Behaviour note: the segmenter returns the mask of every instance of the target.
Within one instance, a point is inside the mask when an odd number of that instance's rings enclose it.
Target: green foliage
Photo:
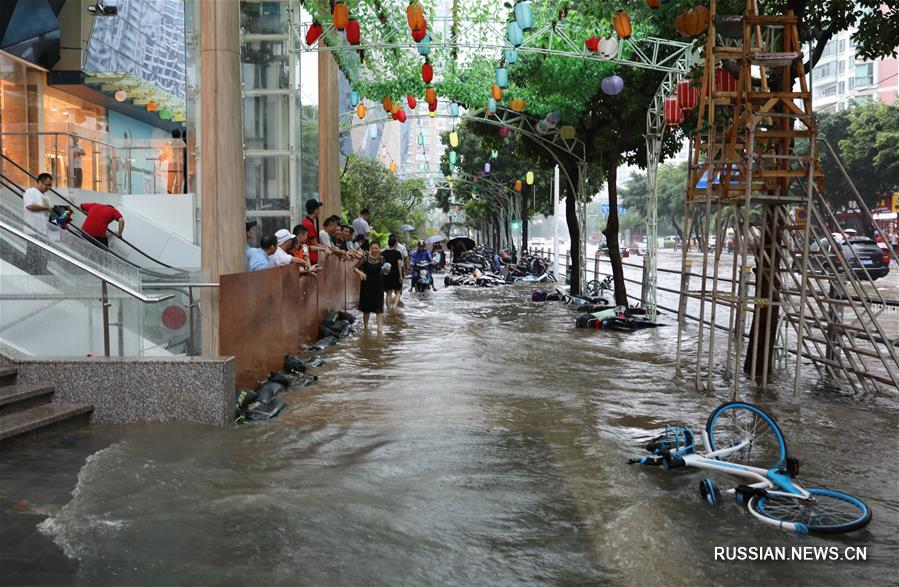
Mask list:
[[[669,233],[673,230],[677,234],[681,234],[684,215],[685,195],[685,188],[687,181],[687,162],[677,164],[666,164],[659,167],[657,177],[658,222],[659,232]],[[650,196],[646,173],[634,173],[622,187],[619,193],[621,200],[620,205],[628,210],[627,217],[636,217],[640,225],[632,227],[643,231],[642,225],[649,213],[648,203]]]
[[[407,223],[416,226],[423,226],[425,218],[425,207],[424,203],[425,185],[421,179],[401,180],[382,166],[378,161],[361,157],[349,156],[347,167],[341,178],[341,194],[344,218],[350,220],[357,217],[362,208],[369,208],[371,216],[371,224],[378,234],[400,233],[400,226]]]
[[[846,133],[846,138],[839,140],[839,154],[861,194],[870,205],[876,200],[890,195],[895,191],[899,191],[899,106],[889,106],[879,103],[849,109],[849,123]]]

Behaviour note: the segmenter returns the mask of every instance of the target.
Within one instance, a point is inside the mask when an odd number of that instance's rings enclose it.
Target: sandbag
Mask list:
[[[245,418],[249,421],[258,421],[270,419],[280,414],[287,405],[283,399],[279,398],[273,398],[270,402],[266,403],[257,402],[253,404],[246,410]]]
[[[286,386],[276,382],[270,381],[265,381],[256,388],[257,400],[262,403],[267,403],[285,391]]]
[[[270,372],[267,381],[278,383],[286,387],[290,387],[291,380],[285,375],[280,373]]]
[[[245,409],[247,406],[256,401],[258,396],[255,391],[244,388],[236,389],[236,409],[239,411]]]
[[[350,324],[355,324],[356,318],[352,313],[344,311],[338,311],[337,319],[340,321],[344,321]]]
[[[336,344],[337,340],[335,336],[328,335],[323,337],[308,348],[314,351],[319,351],[327,349]]]
[[[283,369],[286,373],[293,373],[291,374],[304,373],[307,371],[308,367],[301,359],[290,355],[286,355],[284,360]]]

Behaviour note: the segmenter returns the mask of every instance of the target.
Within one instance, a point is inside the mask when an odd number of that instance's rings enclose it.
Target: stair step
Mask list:
[[[54,392],[54,386],[14,384],[0,387],[0,415],[3,415],[22,410],[41,404],[48,403]]]
[[[86,404],[63,402],[51,402],[32,407],[24,410],[0,416],[0,445],[7,446],[23,440],[29,440],[47,435],[54,432],[71,429],[87,423],[94,406]]]

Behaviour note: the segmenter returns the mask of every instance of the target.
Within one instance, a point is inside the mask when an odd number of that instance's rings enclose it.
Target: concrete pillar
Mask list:
[[[335,60],[329,52],[318,52],[318,68],[319,86],[318,90],[319,106],[319,157],[318,178],[319,198],[324,204],[321,218],[341,213],[341,199],[339,178],[340,170],[339,127],[339,71]]]
[[[245,271],[245,186],[243,153],[239,49],[239,2],[223,2],[215,0],[201,0],[200,5],[201,78],[200,173],[202,178],[200,195],[201,261],[204,281],[218,282],[221,275]],[[219,347],[219,297],[217,289],[203,289],[201,325],[202,356],[217,356]]]

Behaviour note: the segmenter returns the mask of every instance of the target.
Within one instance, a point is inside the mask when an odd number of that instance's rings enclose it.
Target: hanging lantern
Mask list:
[[[700,5],[685,11],[678,15],[675,20],[675,29],[682,35],[688,37],[696,36],[702,33],[708,28],[710,15],[709,10],[704,6]]]
[[[306,34],[305,39],[307,46],[311,46],[316,42],[323,32],[323,28],[321,24],[317,22],[313,22],[309,27]]]
[[[715,87],[718,92],[737,92],[737,81],[729,71],[723,68],[719,67],[716,68],[714,73],[715,77]]]
[[[411,30],[412,37],[415,42],[422,42],[427,34],[427,26],[425,22],[423,22],[420,28],[416,28]]]
[[[684,117],[683,112],[678,103],[676,96],[669,96],[664,99],[664,116],[666,123],[670,126],[676,126],[683,122]]]
[[[417,102],[415,97],[411,95],[407,95],[407,103],[409,107],[409,108],[414,110],[416,107]]]
[[[359,96],[358,92],[354,90],[350,92],[350,103],[352,107],[356,107],[359,103]]]
[[[515,63],[518,59],[518,52],[513,49],[506,49],[504,52],[504,58],[507,64]]]
[[[610,59],[617,56],[618,52],[618,41],[613,37],[601,39],[598,47],[598,51],[601,56],[606,59]]]
[[[438,104],[435,99],[435,101],[433,102],[429,102],[428,105],[429,116],[433,118],[434,117],[436,116],[436,112],[438,105]]]
[[[508,127],[503,126],[505,127],[500,127],[498,133],[501,138],[507,138],[509,135],[509,131]]]
[[[551,127],[547,123],[545,119],[540,119],[535,126],[535,129],[539,135],[546,135],[551,131]]]
[[[346,40],[351,45],[360,45],[361,34],[359,22],[355,19],[349,19],[346,28]]]
[[[159,112],[159,117],[163,120],[171,120],[173,115],[173,113],[171,109],[164,109],[160,111]]]
[[[485,162],[484,167],[484,172],[485,174],[489,174],[491,169],[491,165],[489,162]]]
[[[389,96],[385,96],[382,100],[382,105],[386,113],[387,111],[389,114],[392,110],[393,104],[392,100]]]
[[[158,108],[157,104],[153,102],[149,102],[146,106],[146,110],[149,111],[156,111]]]
[[[591,36],[585,41],[585,45],[591,53],[595,53],[598,51],[601,40],[595,36]]]
[[[396,102],[392,102],[391,105],[391,113],[392,115],[396,115],[400,110],[400,104]]]
[[[508,77],[508,70],[504,67],[500,67],[495,70],[495,82],[500,88],[504,88],[508,87],[509,80]]]
[[[119,90],[115,92],[114,97],[117,102],[124,102],[127,98],[127,94],[124,90]]]
[[[523,31],[527,31],[533,28],[533,15],[532,6],[530,0],[524,0],[517,3],[514,8],[515,19],[518,25]]]
[[[498,151],[496,150],[491,150],[491,159],[492,159],[496,160],[498,157]]]
[[[487,109],[488,114],[494,114],[496,113],[497,105],[497,101],[493,98],[492,97],[488,99],[486,110]]]
[[[450,146],[454,148],[458,147],[459,144],[459,140],[458,135],[456,131],[452,131],[449,135],[449,142]]]
[[[393,115],[394,119],[400,122],[400,123],[404,123],[407,119],[406,112],[402,109],[398,109]]]
[[[523,42],[523,33],[517,22],[513,20],[507,24],[507,41],[514,47],[519,47]]]
[[[576,134],[576,130],[574,126],[567,125],[560,127],[560,137],[564,140],[571,140],[575,138]]]
[[[545,117],[545,121],[550,128],[555,128],[560,122],[561,118],[559,114],[555,112],[549,112]]]
[[[336,2],[332,10],[332,17],[334,26],[338,31],[342,31],[346,29],[349,18],[347,5],[342,2]]]
[[[422,65],[421,74],[423,82],[427,84],[431,83],[433,76],[433,67],[430,63],[426,62]]]
[[[424,145],[425,138],[423,134],[423,133],[420,132],[418,135],[417,139],[418,145]]]
[[[514,190],[517,192],[521,192],[523,187],[522,182],[521,180],[516,180],[514,186]]]
[[[366,107],[364,103],[359,103],[357,107],[357,114],[360,119],[364,119],[366,115],[367,111]]]
[[[522,112],[526,109],[526,105],[525,101],[519,98],[510,100],[509,105],[510,109],[516,112]]]
[[[378,130],[377,126],[373,125],[369,127],[369,138],[373,140],[378,138]]]
[[[528,171],[525,178],[527,185],[533,185],[534,181],[534,174],[532,171]]]
[[[626,39],[630,37],[632,32],[630,20],[628,15],[624,10],[617,12],[617,13],[613,20],[617,36],[621,39]]]
[[[457,155],[456,151],[452,150],[449,154],[449,165],[452,167],[456,166],[457,160]]]
[[[501,88],[497,85],[493,83],[491,90],[492,97],[497,101],[502,100],[503,96],[503,92]]]
[[[420,28],[424,25],[425,21],[422,5],[413,0],[406,8],[407,22],[410,29],[413,30]]]
[[[700,88],[694,86],[690,80],[682,80],[677,85],[677,96],[678,104],[684,112],[690,111],[697,106],[700,94]]]
[[[620,94],[624,87],[624,82],[622,78],[616,75],[612,75],[603,79],[601,83],[601,88],[604,93],[608,95],[613,96]]]
[[[431,39],[429,34],[426,34],[422,40],[417,43],[417,50],[420,55],[424,56],[428,56],[430,53],[431,47],[430,45]]]
[[[394,174],[397,172],[397,166],[396,162],[392,161],[391,160],[389,167],[390,172]]]
[[[450,112],[453,117],[458,117],[460,113],[460,108],[458,104],[459,103],[452,102],[450,105]]]
[[[657,10],[661,5],[661,0],[646,0],[646,2],[650,9]]]

